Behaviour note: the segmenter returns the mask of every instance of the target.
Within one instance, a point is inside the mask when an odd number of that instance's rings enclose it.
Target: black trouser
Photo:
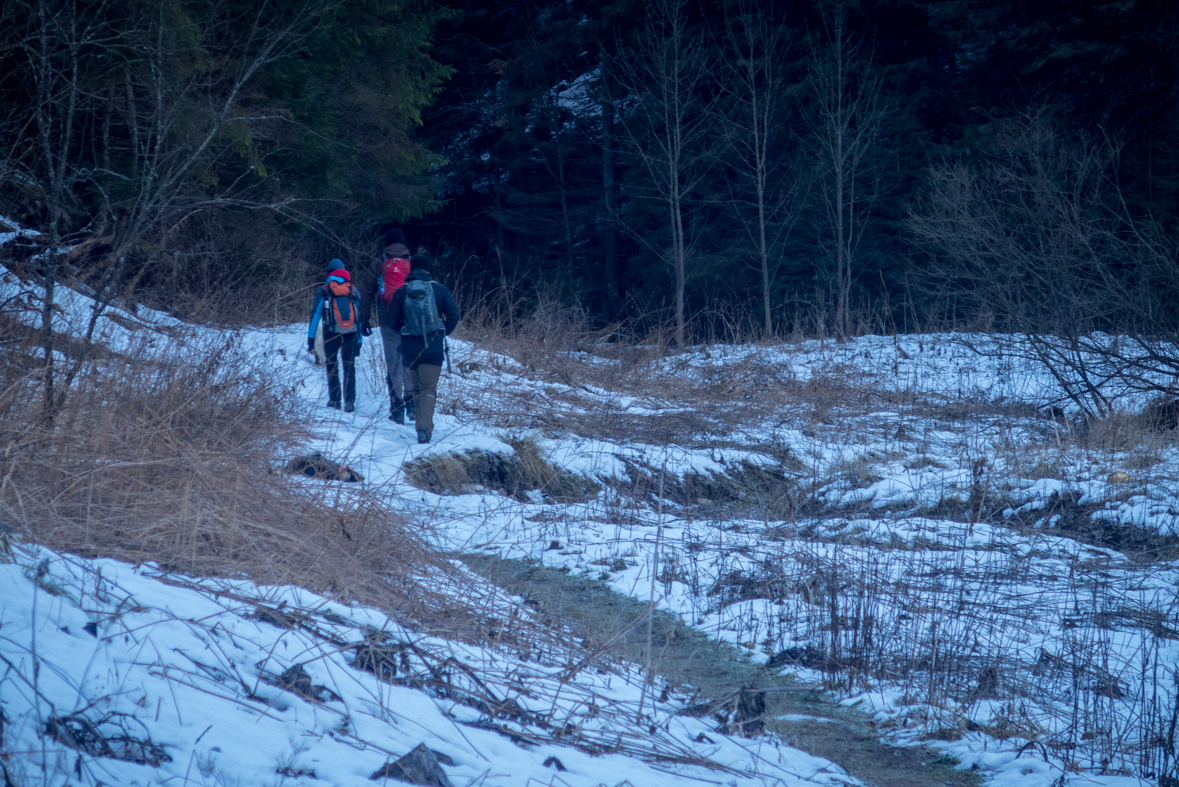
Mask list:
[[[337,354],[341,354],[344,370],[344,402],[354,404],[356,397],[355,360],[359,353],[360,346],[357,332],[339,334],[324,330],[324,349],[328,382],[329,400],[338,404],[341,400],[341,390],[337,358]]]

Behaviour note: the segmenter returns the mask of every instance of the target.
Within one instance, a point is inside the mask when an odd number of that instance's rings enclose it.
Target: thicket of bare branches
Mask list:
[[[694,241],[688,236],[692,225],[686,220],[693,203],[692,194],[709,169],[708,147],[711,128],[707,94],[703,89],[712,72],[711,53],[689,26],[688,10],[683,0],[651,0],[645,5],[647,24],[642,42],[630,60],[618,63],[616,78],[636,99],[631,111],[620,115],[629,150],[646,173],[638,195],[658,202],[667,216],[669,235],[666,244],[638,235],[639,239],[668,260],[674,275],[674,314],[677,346],[682,350],[686,342],[685,298],[688,257]]]
[[[788,51],[791,41],[786,25],[773,22],[765,9],[747,0],[738,0],[726,17],[723,35],[728,45],[717,48],[735,55],[719,58],[729,77],[718,82],[719,91],[731,101],[733,111],[721,111],[716,119],[725,130],[725,141],[733,156],[733,168],[741,175],[731,187],[734,215],[743,223],[755,252],[761,280],[761,302],[765,336],[774,336],[773,312],[774,308],[773,282],[781,265],[780,248],[797,220],[803,189],[801,176],[796,170],[798,162],[783,154],[781,138],[789,136],[788,127],[783,121],[783,105],[788,104]]]
[[[805,116],[812,132],[808,152],[813,156],[813,185],[815,209],[821,229],[820,244],[831,258],[825,276],[832,295],[831,329],[841,339],[850,335],[853,321],[853,286],[862,276],[863,244],[875,204],[882,192],[880,163],[872,153],[879,142],[888,108],[881,76],[873,67],[866,42],[855,38],[849,29],[844,8],[837,8],[827,20],[826,46],[812,46],[808,84],[814,102]]]
[[[1158,393],[1173,397],[1179,365],[1179,243],[1155,217],[1131,204],[1116,179],[1119,150],[1114,140],[1067,133],[1045,107],[994,124],[984,149],[969,159],[947,161],[931,169],[923,205],[911,214],[910,227],[917,241],[932,253],[932,278],[942,297],[957,303],[958,315],[978,325],[1017,333],[1026,341],[1010,351],[1028,353],[1052,371],[1072,401],[1088,416],[1110,415],[1118,392]]]
[[[250,10],[226,0],[213,7],[201,23],[187,17],[183,8],[164,3],[138,8],[105,1],[88,5],[31,0],[4,3],[9,25],[3,37],[9,68],[2,84],[5,95],[19,100],[20,108],[0,119],[0,130],[9,147],[0,161],[0,192],[10,206],[39,205],[39,251],[29,269],[42,281],[43,400],[47,411],[58,407],[91,351],[94,326],[111,301],[163,267],[176,271],[178,259],[160,258],[170,235],[189,232],[195,219],[216,209],[287,211],[294,201],[265,180],[264,148],[253,141],[289,118],[255,98],[254,87],[264,69],[290,55],[316,26],[318,15],[328,7],[326,0],[308,0],[285,8],[281,14],[267,2]],[[79,268],[88,273],[95,298],[90,330],[73,356],[59,387],[51,317],[59,278]]]

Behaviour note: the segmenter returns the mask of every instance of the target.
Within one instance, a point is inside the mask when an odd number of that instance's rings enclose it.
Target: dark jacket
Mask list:
[[[387,322],[386,315],[387,310],[381,303],[378,297],[384,262],[387,258],[396,257],[402,257],[406,259],[410,258],[410,250],[402,244],[393,244],[386,248],[385,255],[371,261],[368,267],[357,273],[356,277],[356,283],[361,295],[359,314],[361,325],[369,323],[371,309],[375,306],[378,314],[379,325],[389,328],[393,327]]]
[[[461,314],[449,290],[440,283],[432,282],[436,302],[445,327],[445,331],[436,331],[424,339],[417,335],[402,335],[401,340],[402,355],[408,368],[415,369],[421,364],[441,366],[444,362],[444,337],[451,334],[461,318]],[[383,324],[388,328],[399,331],[406,324],[404,308],[407,290],[403,287],[395,292],[386,313],[387,319]],[[421,270],[410,271],[406,281],[415,280],[431,281],[429,273]]]

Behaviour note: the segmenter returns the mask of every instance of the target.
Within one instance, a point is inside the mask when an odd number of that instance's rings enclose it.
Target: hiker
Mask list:
[[[326,362],[329,396],[328,406],[337,409],[341,408],[341,389],[337,353],[343,360],[344,382],[343,408],[345,412],[354,412],[356,396],[355,363],[363,340],[358,324],[360,294],[350,282],[350,276],[339,259],[333,259],[324,285],[317,290],[308,333],[308,352],[314,354],[316,334],[321,318],[324,322],[323,347]]]
[[[441,284],[431,280],[432,259],[423,255],[412,255],[410,259],[410,272],[404,285],[394,293],[387,311],[386,325],[400,333],[402,355],[409,370],[413,388],[413,399],[416,404],[416,423],[418,443],[430,443],[433,431],[433,416],[436,402],[437,386],[445,356],[445,337],[454,331],[461,315],[449,290]]]
[[[389,325],[386,318],[389,305],[395,292],[403,285],[410,269],[410,253],[401,230],[393,229],[386,234],[383,255],[373,260],[360,277],[361,300],[359,313],[363,335],[371,335],[370,314],[375,304],[377,312],[386,366],[386,379],[390,402],[390,420],[400,424],[416,420],[410,376],[402,354],[400,333]]]

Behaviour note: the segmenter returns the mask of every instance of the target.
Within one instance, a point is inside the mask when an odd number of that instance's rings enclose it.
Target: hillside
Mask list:
[[[181,538],[190,520],[160,521],[153,536],[80,533],[80,508],[36,509],[28,455],[9,447],[2,503],[13,541],[0,566],[0,761],[10,784],[361,784],[417,749],[438,784],[819,784],[1172,785],[1175,777],[1179,451],[1169,424],[1137,414],[1146,402],[1124,399],[1125,414],[1087,423],[1068,411],[1051,376],[1004,350],[1011,338],[955,335],[869,336],[845,342],[699,347],[674,355],[657,346],[453,340],[433,445],[417,446],[412,429],[387,421],[380,352],[365,344],[357,413],[327,410],[324,375],[304,350],[304,325],[230,333],[184,324],[152,311],[114,309],[99,320],[95,369],[202,356],[232,375],[201,388],[201,408],[224,398],[218,416],[197,409],[185,446],[212,439],[222,420],[271,402],[258,374],[287,408],[266,415],[287,428],[232,452],[235,489],[214,489],[204,510],[221,517],[225,498],[281,512],[242,531],[243,543]],[[289,457],[314,450],[345,464],[365,479],[352,484],[282,474]],[[63,337],[85,330],[88,298],[71,293],[60,316]],[[6,274],[5,303],[37,287]],[[8,320],[35,326],[35,315],[10,308]],[[879,760],[902,757],[900,775]]]

